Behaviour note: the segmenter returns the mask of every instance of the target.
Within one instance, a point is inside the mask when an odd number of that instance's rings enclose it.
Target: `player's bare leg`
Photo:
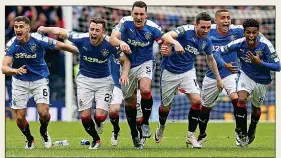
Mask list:
[[[108,112],[105,110],[98,108],[96,108],[95,111],[94,118],[96,127],[95,127],[98,133],[98,134],[102,134],[104,129],[104,122],[106,119]]]
[[[52,145],[51,137],[50,136],[47,129],[49,122],[51,117],[49,113],[49,105],[47,104],[39,103],[37,104],[37,108],[39,115],[39,120],[41,125],[40,128],[40,132],[42,139],[43,144],[45,148],[50,148]]]
[[[91,117],[91,112],[92,112],[91,108],[83,110],[80,113],[81,120],[84,128],[87,133],[91,136],[92,136],[93,140],[89,147],[89,149],[98,149],[100,146],[101,145],[100,138],[95,128],[95,124]]]
[[[111,104],[110,107],[109,111],[109,115],[111,123],[113,126],[112,136],[111,139],[111,143],[113,146],[117,146],[118,144],[119,133],[120,129],[119,124],[119,116],[120,108],[120,104]]]
[[[140,79],[140,84],[141,102],[141,106],[143,114],[143,118],[142,127],[143,137],[145,138],[149,138],[151,137],[151,133],[149,125],[149,119],[150,117],[153,104],[153,99],[151,93],[151,79],[145,77]]]
[[[137,129],[136,120],[137,111],[136,108],[137,101],[136,90],[135,90],[133,95],[130,97],[125,99],[125,110],[127,119],[131,132],[132,139],[134,144],[134,147],[137,149],[141,149],[143,148],[143,144],[142,146],[140,135]]]
[[[247,108],[246,110],[247,99],[249,95],[250,94],[246,91],[242,90],[240,91],[238,91],[238,95],[237,112],[237,131],[240,141],[240,146],[243,147],[247,147],[248,143],[247,128]]]
[[[160,143],[163,137],[164,130],[165,128],[165,124],[171,108],[171,104],[170,104],[167,106],[160,105],[159,108],[159,124],[155,132],[154,138],[156,143]]]
[[[198,123],[198,121],[200,113],[201,103],[201,99],[199,94],[186,94],[190,101],[191,105],[191,106],[188,117],[189,122],[188,127],[188,131],[187,136],[186,143],[189,147],[190,144],[192,148],[202,148],[202,147],[198,142],[196,138],[195,133]]]
[[[18,127],[25,136],[26,138],[26,144],[25,149],[33,149],[34,147],[34,138],[31,134],[29,126],[29,124],[26,119],[26,109],[15,109],[16,115],[16,122]]]
[[[261,108],[259,107],[257,107],[252,104],[252,108],[251,121],[248,131],[248,133],[249,143],[247,144],[251,144],[254,141],[255,137],[256,129],[256,125],[258,124],[261,114]]]

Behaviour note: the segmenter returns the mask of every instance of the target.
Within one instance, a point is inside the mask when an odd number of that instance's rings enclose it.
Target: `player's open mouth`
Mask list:
[[[136,25],[141,25],[143,23],[140,21],[136,21]]]
[[[249,39],[248,42],[249,44],[253,45],[254,43],[254,39]]]
[[[94,40],[98,39],[97,38],[96,36],[91,35],[91,39]]]
[[[17,38],[18,37],[21,37],[22,35],[22,33],[16,33]]]
[[[227,24],[228,25],[223,25],[222,29],[225,31],[228,31],[229,29],[229,25]]]

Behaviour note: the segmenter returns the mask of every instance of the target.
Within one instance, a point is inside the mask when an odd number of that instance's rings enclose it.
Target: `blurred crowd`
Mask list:
[[[21,15],[27,16],[31,20],[32,32],[35,32],[39,26],[47,26],[64,27],[62,8],[59,6],[6,6],[5,11],[6,22],[5,25],[5,36],[6,44],[14,35],[13,25],[15,17]],[[130,10],[123,10],[112,7],[90,6],[73,6],[73,19],[72,23],[74,31],[81,32],[87,32],[90,19],[93,17],[100,17],[106,19],[108,24],[106,30],[107,34],[110,34],[114,25],[116,25],[123,16],[127,16],[131,14]],[[52,51],[48,50],[45,55],[45,59],[48,65],[51,74],[50,76],[51,100],[63,100],[65,95],[65,85],[64,76],[65,78],[64,54],[59,51]],[[158,24],[162,28],[163,32],[167,32],[178,26],[185,24],[194,24],[194,17],[169,14],[159,13],[157,14],[149,14],[148,18]],[[275,18],[270,18],[268,19],[259,19],[261,23],[260,31],[275,45]],[[251,10],[275,10],[275,6],[186,6],[190,8],[215,9],[228,9]],[[196,62],[197,76],[200,84],[203,79],[206,68],[205,56],[198,56]],[[153,84],[153,92],[159,93],[160,64],[161,56],[156,53],[157,66]],[[79,62],[79,56],[73,55],[73,65],[77,66]],[[232,24],[242,24],[244,19],[233,19]],[[11,84],[10,77],[6,77],[6,85],[8,88]],[[57,39],[57,36],[49,35],[51,37]],[[184,7],[182,6],[174,6],[177,7]],[[272,85],[275,85],[274,81]]]

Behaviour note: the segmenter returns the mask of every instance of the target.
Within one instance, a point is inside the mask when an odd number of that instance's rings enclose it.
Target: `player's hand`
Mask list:
[[[129,54],[131,54],[132,53],[130,48],[128,44],[123,41],[122,40],[120,44],[120,48],[124,53]]]
[[[251,61],[253,63],[259,65],[261,61],[259,55],[260,54],[256,54],[256,55],[257,56],[253,55],[253,53],[249,51],[247,52],[247,56]]]
[[[129,85],[129,80],[127,75],[121,75],[119,81],[119,83],[122,85],[126,85],[124,86]]]
[[[221,79],[217,81],[217,88],[220,90],[218,91],[222,91],[224,87],[223,88],[223,83]]]
[[[171,55],[172,50],[171,45],[165,42],[164,42],[161,47],[160,50],[160,54],[164,56],[168,56]]]
[[[176,43],[174,46],[175,51],[180,54],[183,54],[185,52],[184,49],[180,43]]]
[[[37,30],[37,32],[41,34],[45,34],[45,27],[44,26],[40,26]]]
[[[21,66],[20,68],[16,69],[16,73],[15,71],[16,75],[22,75],[27,73],[27,69],[25,67],[27,66],[25,65]]]
[[[225,68],[232,73],[238,73],[238,69],[239,71],[238,66],[234,66],[232,65],[236,62],[232,62],[230,63],[226,63],[224,64],[224,68]]]

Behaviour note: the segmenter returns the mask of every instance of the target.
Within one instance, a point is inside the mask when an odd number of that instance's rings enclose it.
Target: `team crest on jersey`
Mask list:
[[[206,41],[203,41],[202,44],[202,50],[204,50],[207,45]]]
[[[103,56],[106,56],[104,57],[108,56],[109,52],[107,49],[102,49],[102,51],[101,51]]]
[[[192,37],[192,41],[195,42],[196,41],[195,37]]]
[[[30,44],[30,49],[32,53],[35,53],[37,48],[37,45],[36,44],[32,44],[31,46]]]
[[[53,45],[54,41],[53,39],[49,39],[48,41],[48,45],[51,46]]]
[[[152,35],[150,32],[145,32],[145,35],[144,33],[146,40],[150,40]]]
[[[236,36],[234,35],[232,35],[229,37],[231,41],[234,41],[236,38]]]
[[[10,46],[6,46],[5,51],[5,52],[9,52],[10,50]]]
[[[260,56],[261,54],[262,56],[262,51],[261,50],[257,50],[255,51],[256,55]]]

